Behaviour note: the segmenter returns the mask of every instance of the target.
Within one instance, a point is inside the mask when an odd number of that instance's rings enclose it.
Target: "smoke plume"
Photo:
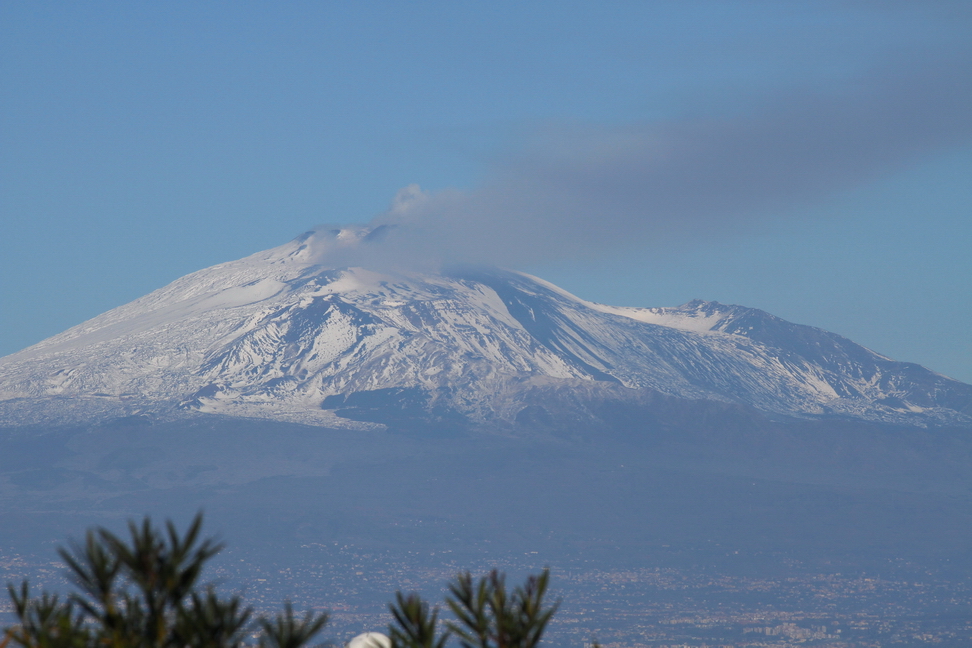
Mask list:
[[[885,67],[831,92],[794,92],[771,98],[742,114],[633,124],[615,128],[580,126],[554,128],[532,135],[521,148],[495,163],[487,178],[477,189],[424,193],[414,185],[401,190],[389,211],[378,216],[371,224],[389,226],[382,254],[394,258],[436,259],[445,262],[480,262],[514,266],[530,263],[599,256],[621,249],[645,248],[753,229],[772,219],[911,164],[942,149],[967,143],[972,137],[972,57],[965,54],[933,57]]]

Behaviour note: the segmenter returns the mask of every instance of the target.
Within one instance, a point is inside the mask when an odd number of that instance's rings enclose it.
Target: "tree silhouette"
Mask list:
[[[559,601],[550,606],[543,605],[549,579],[549,570],[528,577],[524,585],[508,593],[503,574],[495,570],[475,581],[469,572],[460,573],[450,587],[446,603],[457,619],[446,623],[446,631],[437,635],[438,608],[432,609],[415,593],[404,596],[400,592],[396,594],[396,602],[389,605],[395,622],[388,627],[393,648],[443,648],[450,635],[455,635],[463,648],[536,648],[547,625],[559,606]]]
[[[166,523],[164,532],[154,527],[149,516],[140,525],[130,522],[128,542],[101,527],[87,532],[85,542],[75,544],[70,551],[59,549],[77,591],[65,599],[46,593],[32,598],[26,579],[19,588],[7,585],[18,623],[6,630],[0,648],[13,644],[28,648],[235,648],[243,646],[251,628],[252,609],[244,606],[239,596],[222,597],[210,586],[201,588],[199,580],[204,564],[224,547],[212,539],[199,540],[203,515],[198,514],[182,537],[171,522]],[[307,644],[326,624],[328,615],[308,613],[299,620],[288,603],[275,618],[260,617],[256,623],[261,648],[299,648]]]
[[[328,615],[309,612],[297,617],[289,601],[275,617],[253,617],[253,611],[237,596],[221,596],[212,585],[199,584],[204,565],[224,547],[212,538],[200,539],[202,515],[198,513],[183,536],[170,521],[160,530],[146,516],[140,524],[129,522],[129,539],[122,539],[102,527],[87,531],[84,543],[73,543],[71,550],[59,549],[76,591],[65,598],[45,592],[33,597],[26,579],[18,587],[7,585],[17,623],[4,631],[0,648],[243,648],[254,644],[259,648],[304,648],[326,626]],[[494,570],[477,581],[467,572],[459,574],[449,588],[446,603],[456,618],[439,631],[439,607],[432,608],[417,594],[396,593],[389,632],[392,648],[444,648],[450,637],[455,636],[463,648],[535,648],[559,604],[543,605],[550,571],[528,577],[524,585],[507,592],[504,575]]]

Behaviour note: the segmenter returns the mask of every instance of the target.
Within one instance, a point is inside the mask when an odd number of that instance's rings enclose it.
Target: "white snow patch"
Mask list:
[[[622,316],[639,321],[681,330],[702,333],[712,332],[725,318],[725,313],[716,313],[709,315],[693,314],[670,308],[653,308],[619,307],[605,305],[592,302],[585,302],[589,307],[600,312]]]

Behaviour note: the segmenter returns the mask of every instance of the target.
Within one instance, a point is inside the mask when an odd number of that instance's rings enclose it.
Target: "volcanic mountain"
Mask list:
[[[440,425],[514,426],[535,421],[595,417],[593,404],[665,397],[739,404],[776,417],[846,417],[880,422],[925,425],[972,423],[972,387],[913,364],[893,361],[835,334],[786,321],[755,309],[696,300],[675,308],[612,307],[582,300],[551,284],[523,273],[489,268],[456,268],[434,272],[378,270],[341,263],[347,250],[374,244],[380,232],[365,227],[313,230],[280,247],[201,270],[0,361],[0,416],[8,424],[192,411],[345,427],[371,427],[419,420]]]

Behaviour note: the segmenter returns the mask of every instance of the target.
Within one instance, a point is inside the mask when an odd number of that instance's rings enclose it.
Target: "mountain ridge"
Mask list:
[[[523,273],[492,268],[452,268],[435,272],[349,265],[376,256],[381,237],[368,227],[313,230],[282,246],[189,274],[145,296],[0,360],[0,412],[5,420],[20,423],[44,417],[42,402],[55,400],[66,409],[111,411],[116,415],[177,409],[344,427],[367,426],[410,417],[509,427],[526,408],[544,407],[529,396],[531,389],[573,391],[577,416],[587,416],[591,403],[604,400],[637,401],[640,393],[739,403],[771,415],[803,417],[839,416],[897,424],[936,425],[972,424],[972,387],[912,364],[896,362],[828,331],[786,321],[757,309],[695,300],[674,308],[616,307],[585,301],[550,283]],[[345,406],[360,402],[384,412],[365,420]]]

